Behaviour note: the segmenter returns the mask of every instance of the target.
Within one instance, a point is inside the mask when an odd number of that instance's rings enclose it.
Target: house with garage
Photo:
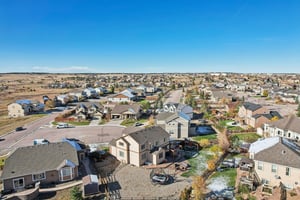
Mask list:
[[[190,122],[191,118],[187,115],[181,112],[172,113],[170,112],[161,112],[163,113],[159,113],[156,117],[156,125],[160,126],[161,127],[167,132],[170,134],[170,139],[188,138],[189,137],[190,127]]]
[[[119,103],[124,102],[128,102],[126,103],[130,102],[135,101],[137,97],[136,96],[136,92],[133,90],[129,88],[119,93],[108,96],[108,101],[113,102]]]
[[[32,114],[44,112],[45,105],[44,104],[39,102],[40,101],[36,101],[24,99],[25,100],[18,100],[15,102],[8,105],[8,116],[11,117],[21,117]]]
[[[76,179],[78,176],[78,168],[79,164],[77,152],[73,146],[67,142],[60,142],[56,143],[52,143],[40,145],[21,147],[16,150],[6,159],[1,178],[3,185],[3,190],[9,190],[20,191],[38,182],[42,185],[52,184],[55,183],[59,183]]]
[[[139,119],[142,113],[142,110],[140,105],[138,104],[126,105],[128,104],[117,104],[119,105],[115,105],[111,112],[111,119],[122,119],[120,120],[129,119]]]
[[[269,111],[269,113],[257,114],[253,115],[250,119],[249,125],[252,127],[256,128],[261,127],[266,123],[270,123],[269,122],[278,120],[282,118],[282,116],[276,111]]]
[[[163,105],[163,109],[162,112],[168,112],[172,113],[181,112],[187,115],[191,118],[193,118],[193,108],[190,106],[185,104],[177,103],[167,102],[169,103],[167,103]]]
[[[256,104],[249,102],[244,102],[241,107],[240,107],[238,112],[238,116],[241,122],[241,123],[246,124],[250,126],[251,124],[251,120],[252,116],[256,115],[257,114],[264,114],[268,113],[268,110],[264,107],[258,104]]]
[[[165,130],[158,126],[143,128],[138,128],[136,127],[129,130],[127,129],[124,130],[123,136],[113,140],[110,143],[110,153],[116,157],[120,161],[127,164],[131,164],[137,166],[141,166],[147,163],[151,163],[155,165],[162,163],[165,159],[166,153],[168,151],[169,139],[169,134]]]
[[[282,137],[298,141],[300,141],[300,118],[294,115],[290,115],[288,116],[283,118],[278,120],[279,121],[273,121],[264,124],[264,131],[263,129],[264,135],[271,137],[276,137],[274,136]]]
[[[84,91],[84,93],[87,97],[87,98],[91,99],[98,98],[98,94],[94,88],[87,88],[85,89],[84,89],[83,93]]]
[[[300,182],[300,147],[295,142],[290,140],[286,138],[276,137],[272,137],[261,140],[259,140],[251,144],[249,151],[249,156],[254,162],[255,168],[254,168],[260,182],[264,184],[267,184],[272,187],[279,186],[281,182],[285,187],[290,188],[295,188],[299,186]]]

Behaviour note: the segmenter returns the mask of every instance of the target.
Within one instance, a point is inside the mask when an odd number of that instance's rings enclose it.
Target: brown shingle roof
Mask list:
[[[138,113],[140,110],[140,105],[136,104],[131,104],[133,105],[116,105],[111,112],[113,114],[121,114],[131,109],[133,111],[136,113]]]

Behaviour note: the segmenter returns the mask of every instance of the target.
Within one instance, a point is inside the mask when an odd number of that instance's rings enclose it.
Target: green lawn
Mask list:
[[[65,122],[68,124],[76,126],[85,126],[90,124],[90,121],[82,121],[80,122]],[[54,121],[53,123],[52,121],[52,125],[56,126],[58,123],[66,123],[64,122],[58,122]]]
[[[247,142],[252,143],[256,141],[260,138],[262,137],[260,136],[253,132],[254,133],[243,133],[233,134],[231,137],[234,135],[238,137],[239,139],[244,141]]]
[[[76,126],[85,126],[90,124],[90,121],[83,121],[81,122],[68,122],[68,124]]]
[[[229,179],[228,184],[228,186],[234,187],[235,185],[236,178],[237,174],[237,172],[236,168],[230,168],[228,169],[227,169],[221,172],[217,172],[213,173],[211,177],[209,178],[211,179],[219,177],[227,177]]]
[[[136,120],[134,119],[126,119],[122,121],[120,125],[126,126],[127,127],[135,125],[133,124],[136,123]]]
[[[217,139],[217,134],[211,134],[207,135],[204,135],[192,137],[192,139],[196,141],[200,141],[202,139],[214,140]]]

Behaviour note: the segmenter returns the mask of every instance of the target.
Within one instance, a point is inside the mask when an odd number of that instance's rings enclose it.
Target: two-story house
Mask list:
[[[187,115],[181,112],[172,113],[168,112],[161,112],[163,113],[159,113],[156,117],[156,123],[159,127],[160,126],[170,134],[170,138],[173,139],[183,138],[187,138],[189,137],[190,127],[190,122],[191,118]]]
[[[167,102],[169,103],[164,104],[163,107],[163,112],[170,112],[172,113],[181,112],[187,115],[192,119],[193,117],[193,108],[190,106],[185,104],[177,103]]]
[[[253,159],[255,166],[255,171],[259,179],[262,183],[268,184],[272,186],[279,186],[281,182],[288,188],[294,188],[299,186],[300,180],[300,148],[297,144],[292,141],[285,138],[276,137],[272,137],[261,140],[259,140],[251,144],[249,152],[250,159]]]
[[[169,143],[169,134],[165,130],[158,126],[150,127],[144,129],[142,128],[134,128],[132,131],[126,132],[126,128],[122,137],[115,139],[110,142],[110,153],[116,157],[120,161],[127,164],[132,164],[136,166],[141,166],[147,163],[151,163],[155,165],[159,164],[165,160],[166,153],[167,151],[167,147]]]
[[[44,104],[37,101],[28,100],[24,99],[26,100],[18,100],[14,103],[9,104],[8,107],[8,116],[11,117],[20,117],[31,114],[36,113],[43,112],[45,107],[45,105]]]
[[[251,120],[252,116],[256,115],[257,114],[265,114],[267,113],[267,109],[262,106],[258,104],[256,104],[249,102],[244,102],[241,107],[240,107],[238,112],[238,116],[240,119],[242,123],[249,125],[251,124]]]
[[[277,121],[266,123],[264,125],[264,131],[265,135],[272,137],[277,136],[286,138],[299,141],[300,139],[300,118],[295,116],[296,115],[289,115],[289,116],[284,118]]]

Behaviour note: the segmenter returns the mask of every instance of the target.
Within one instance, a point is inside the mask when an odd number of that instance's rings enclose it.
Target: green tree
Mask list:
[[[110,93],[112,93],[113,95],[115,88],[112,84],[110,88]]]
[[[172,84],[171,89],[173,90],[177,89],[176,88],[175,84]]]
[[[297,116],[300,117],[300,102],[298,105],[297,112]]]
[[[151,108],[150,107],[151,105],[149,101],[145,100],[144,100],[140,102],[141,104],[141,106],[143,110],[147,110]]]
[[[74,186],[71,190],[70,192],[70,196],[71,200],[82,200],[83,199],[81,193],[81,192],[78,186]]]

